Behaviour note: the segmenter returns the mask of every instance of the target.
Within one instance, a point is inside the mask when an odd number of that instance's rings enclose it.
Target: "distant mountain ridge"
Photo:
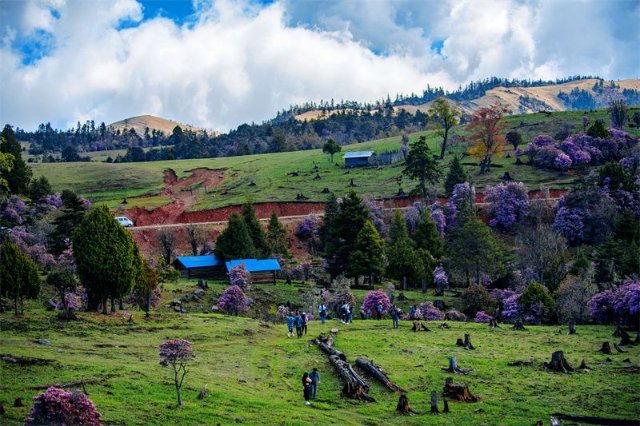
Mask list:
[[[166,135],[170,135],[176,126],[180,126],[182,130],[187,130],[195,132],[200,132],[205,130],[196,127],[171,120],[151,115],[141,115],[139,116],[131,117],[109,124],[108,127],[115,131],[120,130],[121,133],[130,129],[134,129],[139,136],[143,136],[147,127],[150,131],[155,130],[160,131]],[[206,132],[211,135],[216,133],[209,130]]]

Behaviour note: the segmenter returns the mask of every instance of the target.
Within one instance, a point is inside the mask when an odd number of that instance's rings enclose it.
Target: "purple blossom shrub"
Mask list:
[[[380,204],[371,199],[367,198],[364,200],[364,204],[367,208],[369,210],[370,218],[375,227],[379,234],[382,238],[386,238],[388,232],[387,221],[387,216],[386,212]]]
[[[59,193],[55,193],[53,194],[49,194],[39,199],[36,204],[36,209],[39,214],[45,214],[56,210],[62,207],[63,203],[62,199]]]
[[[229,272],[229,281],[232,286],[237,286],[244,290],[248,290],[250,286],[251,282],[251,274],[246,268],[244,262],[231,268]]]
[[[100,415],[92,401],[82,392],[70,392],[58,387],[53,386],[48,388],[45,392],[33,398],[33,405],[30,413],[25,422],[25,426],[48,425],[67,425],[100,426],[103,424]]]
[[[311,313],[306,313],[306,321],[309,322],[314,320],[314,315]]]
[[[440,237],[444,237],[446,226],[447,225],[445,215],[441,207],[438,205],[434,208],[432,205],[431,212],[431,217],[434,221]]]
[[[494,318],[483,311],[478,311],[475,316],[474,320],[478,323],[489,323]]]
[[[130,292],[128,297],[129,303],[134,307],[139,307],[142,309],[146,309],[146,305],[147,301],[145,295],[141,294],[135,289]],[[162,289],[159,287],[154,288],[149,295],[149,302],[150,308],[156,308],[161,302]]]
[[[231,285],[225,290],[218,300],[218,304],[221,309],[227,313],[233,315],[238,315],[247,311],[249,307],[248,298],[240,287],[236,285]]]
[[[444,313],[437,308],[430,300],[420,305],[419,309],[421,313],[421,317],[426,321],[432,321],[443,320],[445,317]]]
[[[26,205],[24,201],[17,196],[14,195],[7,200],[2,205],[0,209],[0,219],[11,227],[23,224],[23,217],[27,211]]]
[[[299,224],[296,229],[295,233],[298,238],[302,240],[306,240],[316,235],[319,228],[320,223],[319,218],[315,215],[307,215]]]
[[[64,296],[64,301],[62,300],[58,301],[55,308],[62,311],[65,310],[65,303],[66,307],[69,311],[78,311],[82,306],[80,298],[78,294],[74,292],[66,292]]]
[[[192,360],[194,356],[191,344],[188,340],[180,339],[176,339],[172,340],[168,340],[160,345],[159,351],[160,359],[160,365],[163,367],[171,367],[174,373],[174,382],[177,394],[178,407],[182,407],[181,391],[180,391],[185,377],[187,373],[186,367],[188,362]]]
[[[449,227],[456,226],[456,220],[458,217],[460,212],[466,209],[473,209],[476,193],[475,188],[467,182],[459,184],[455,184],[452,195],[449,200],[448,207],[448,214],[446,218],[446,222]]]
[[[554,229],[567,239],[568,242],[573,245],[579,244],[584,239],[584,219],[585,213],[584,209],[576,208],[560,207],[557,211],[553,226]]]
[[[402,211],[404,217],[406,222],[408,233],[413,234],[417,228],[418,224],[420,221],[425,208],[424,204],[420,202],[414,202],[411,206],[403,210]]]
[[[454,309],[450,309],[452,310],[447,311],[445,315],[445,319],[453,321],[461,322],[465,322],[467,319],[466,315],[463,313]]]
[[[588,305],[591,317],[598,323],[603,324],[607,324],[613,322],[615,315],[615,302],[616,298],[614,292],[611,290],[606,290],[596,294],[589,300]]]
[[[382,304],[382,315],[386,314],[391,307],[391,303],[387,294],[381,291],[371,291],[366,294],[361,309],[368,313],[373,313],[377,311],[377,306]]]
[[[436,288],[436,294],[443,294],[446,289],[447,289],[449,285],[448,276],[446,272],[442,266],[439,266],[434,269],[433,273],[434,277],[434,284]]]
[[[490,226],[506,231],[513,231],[518,222],[525,218],[528,212],[529,205],[528,194],[528,188],[522,183],[509,182],[490,187],[486,190],[485,197],[485,201],[490,203],[489,212],[490,221],[489,222]]]
[[[570,157],[566,154],[564,153],[560,153],[555,157],[554,162],[554,164],[555,168],[560,169],[558,170],[564,171],[568,170],[571,166],[572,165],[572,161]]]
[[[640,282],[636,279],[627,278],[622,285],[614,290],[606,290],[595,295],[588,303],[591,316],[596,322],[605,324],[614,322],[618,320],[625,320],[630,323],[637,323],[638,317],[640,313]]]

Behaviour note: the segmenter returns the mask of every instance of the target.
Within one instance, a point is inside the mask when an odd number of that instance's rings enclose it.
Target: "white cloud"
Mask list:
[[[161,16],[142,21],[142,6],[133,0],[97,1],[34,0],[12,3],[2,13],[0,60],[0,119],[29,129],[46,120],[63,127],[87,118],[110,122],[130,116],[149,113],[200,126],[225,130],[246,122],[259,122],[294,103],[334,99],[374,100],[399,93],[419,92],[428,85],[454,88],[469,81],[494,75],[521,78],[553,78],[571,74],[599,74],[606,78],[638,76],[638,53],[632,49],[640,40],[633,26],[640,8],[635,2],[621,3],[621,20],[602,12],[606,5],[596,2],[562,2],[505,0],[498,2],[470,1],[432,2],[425,7],[424,2],[378,0],[366,5],[348,0],[278,3],[265,7],[230,0],[196,2],[196,18],[181,26]],[[31,65],[22,65],[23,55],[12,45],[16,37],[28,37],[35,29],[49,33],[53,41],[51,51]],[[440,55],[429,47],[436,41],[445,41]],[[619,25],[628,25],[629,31],[620,31]],[[119,28],[124,21],[136,24]]]

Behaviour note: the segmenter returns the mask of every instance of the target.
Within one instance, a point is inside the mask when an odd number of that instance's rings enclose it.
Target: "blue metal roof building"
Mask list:
[[[189,278],[195,277],[202,278],[206,278],[223,277],[223,269],[224,263],[214,255],[190,256],[185,256],[177,257],[173,265],[179,270],[186,271],[186,277]]]
[[[371,165],[370,159],[377,154],[373,151],[355,151],[353,152],[346,152],[343,156],[345,163],[345,168],[358,167],[362,167]]]
[[[281,267],[276,259],[270,258],[272,259],[237,259],[225,262],[225,265],[228,273],[233,267],[243,264],[247,270],[251,275],[252,282],[273,282],[275,285],[276,279],[276,271],[280,271]]]

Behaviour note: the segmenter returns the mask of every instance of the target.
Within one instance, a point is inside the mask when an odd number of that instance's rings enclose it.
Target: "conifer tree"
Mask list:
[[[267,243],[265,233],[256,215],[255,209],[251,203],[246,203],[243,205],[242,216],[254,246],[255,250],[255,255],[261,258],[265,258],[271,255],[270,249]]]
[[[434,184],[439,181],[442,173],[428,145],[424,136],[421,136],[418,141],[411,144],[411,149],[407,155],[405,168],[402,173],[412,179],[418,179],[418,185],[416,189],[426,200],[427,196],[427,183]]]
[[[449,171],[447,174],[444,185],[445,192],[448,198],[453,194],[453,190],[456,184],[463,183],[469,181],[468,176],[461,163],[460,158],[456,155],[451,162]]]
[[[272,212],[268,226],[266,238],[271,254],[286,257],[290,256],[287,246],[287,234],[286,230],[279,220],[275,212]]]
[[[438,232],[436,225],[428,211],[421,216],[416,229],[414,238],[417,248],[422,249],[430,253],[435,258],[441,258],[443,255],[443,243]]]
[[[21,154],[22,148],[11,126],[6,125],[0,135],[3,140],[0,144],[0,153],[9,154],[13,157],[13,163],[10,169],[4,171],[3,177],[7,182],[10,192],[17,194],[22,194],[27,195],[32,175],[32,171],[22,158]]]
[[[358,234],[354,245],[354,249],[349,258],[346,270],[347,276],[355,278],[357,284],[359,276],[368,276],[371,284],[374,277],[380,277],[384,272],[384,241],[379,235],[371,220],[367,220]]]
[[[422,278],[427,278],[429,268],[427,268],[431,255],[427,252],[420,249],[416,250],[413,242],[408,234],[405,220],[400,211],[396,210],[390,226],[390,239],[386,250],[388,263],[387,268],[387,276],[400,280],[406,278],[410,286],[417,286]]]
[[[246,225],[242,217],[236,213],[230,216],[227,227],[218,237],[216,241],[215,252],[216,256],[222,260],[226,260],[247,258],[252,258],[256,256],[256,251]]]
[[[24,298],[35,299],[39,293],[40,287],[40,280],[37,266],[29,257],[22,253],[18,247],[11,241],[8,238],[0,248],[0,296],[12,298],[14,302],[15,316],[19,315],[24,312],[23,301]]]

